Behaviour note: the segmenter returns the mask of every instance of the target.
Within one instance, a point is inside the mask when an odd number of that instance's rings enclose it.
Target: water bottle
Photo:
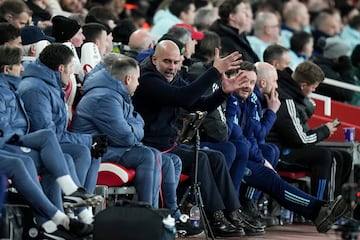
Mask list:
[[[289,210],[284,208],[285,207],[281,207],[280,224],[283,225],[288,224],[292,224],[293,220],[293,212]]]
[[[200,226],[200,218],[201,218],[200,214],[200,210],[198,206],[192,206],[190,210],[190,223],[191,223],[193,227],[199,228]]]

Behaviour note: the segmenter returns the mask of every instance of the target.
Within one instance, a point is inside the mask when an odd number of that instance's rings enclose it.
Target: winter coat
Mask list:
[[[141,116],[134,109],[131,98],[127,90],[121,80],[115,79],[103,65],[98,64],[87,77],[82,88],[84,95],[77,106],[71,126],[71,129],[77,132],[96,134],[106,134],[108,137],[109,146],[126,149],[135,145],[142,145],[141,141],[144,135],[143,126],[144,128],[144,122]]]
[[[259,121],[259,116],[256,109],[256,103],[257,99],[256,95],[252,93],[249,97],[245,100],[239,98],[234,94],[228,98],[225,113],[229,131],[229,140],[235,144],[238,142],[247,143],[249,150],[249,160],[256,161],[254,162],[264,163],[264,158],[259,148],[257,140],[255,136],[255,129],[258,125],[256,122],[254,125],[254,121]]]
[[[246,34],[244,33],[239,34],[237,29],[230,26],[225,23],[219,19],[211,25],[209,30],[216,32],[220,36],[221,40],[222,52],[225,54],[229,54],[235,51],[239,51],[242,55],[242,60],[247,61],[254,63],[259,61],[259,59],[255,52],[252,49],[249,42],[246,37]]]
[[[213,67],[210,68],[189,85],[177,74],[174,79],[170,82],[160,73],[156,69],[152,63],[150,58],[146,58],[141,64],[141,76],[139,80],[139,85],[133,98],[135,110],[139,112],[145,121],[144,135],[143,144],[151,146],[163,150],[170,148],[176,140],[177,136],[179,130],[176,125],[177,114],[180,107],[190,111],[200,110],[201,111],[212,111],[226,99],[227,95],[223,93],[221,89],[218,90],[213,94],[207,97],[201,97],[212,84],[220,79],[220,73]]]
[[[3,73],[0,73],[0,128],[1,132],[0,141],[0,146],[7,142],[14,134],[23,135],[29,132],[29,120],[26,113],[24,108],[23,103],[19,97],[15,93],[21,80],[21,78]]]
[[[308,120],[313,112],[313,107],[308,98],[302,93],[299,85],[291,77],[292,71],[289,67],[282,71],[278,71],[279,80],[278,81],[278,87],[279,97],[281,104],[279,111],[277,113],[277,119],[267,139],[269,142],[273,142],[277,144],[282,148],[300,147],[309,144],[313,144],[323,140],[330,136],[330,130],[324,125],[311,129],[307,123]]]
[[[62,88],[60,72],[52,70],[38,60],[29,64],[23,74],[23,79],[20,83],[18,91],[20,96],[24,103],[25,108],[30,120],[31,126],[30,131],[32,132],[41,129],[50,129],[55,132],[60,143],[73,143],[86,145],[90,148],[92,141],[92,135],[75,133],[67,131],[68,121],[68,117],[67,106],[65,100],[65,94]]]

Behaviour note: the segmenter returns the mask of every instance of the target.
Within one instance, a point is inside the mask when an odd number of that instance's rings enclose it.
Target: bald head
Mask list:
[[[146,49],[153,48],[154,45],[153,44],[154,39],[152,35],[147,31],[142,29],[138,29],[130,35],[128,44],[131,50],[137,51],[139,52]]]
[[[269,94],[273,88],[277,88],[278,87],[277,82],[278,77],[276,69],[274,66],[266,62],[258,62],[254,64],[257,70],[257,84],[260,90],[263,94]]]
[[[182,63],[182,57],[180,53],[180,51],[177,45],[173,42],[169,40],[164,40],[159,42],[156,46],[155,51],[152,57],[152,62],[160,74],[162,74],[169,82],[172,81],[176,74]]]
[[[161,40],[156,46],[154,54],[155,55],[161,54],[165,52],[178,52],[179,56],[180,55],[180,51],[178,45],[177,47],[176,43],[170,40]]]

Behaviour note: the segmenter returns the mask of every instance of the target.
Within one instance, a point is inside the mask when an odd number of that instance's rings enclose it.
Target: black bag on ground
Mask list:
[[[19,194],[12,191],[7,191],[7,202],[3,206],[2,218],[0,220],[0,239],[23,240],[29,240],[40,239],[40,230],[34,221],[34,217],[32,209],[27,204],[26,200]]]
[[[166,228],[162,221],[172,212],[167,209],[154,209],[146,203],[132,201],[130,200],[124,200],[119,202],[116,206],[110,207],[98,213],[95,217],[94,225],[93,240],[107,240],[111,239],[132,240],[144,240],[148,239],[155,240],[175,240],[175,233],[173,230],[176,228],[170,229]]]

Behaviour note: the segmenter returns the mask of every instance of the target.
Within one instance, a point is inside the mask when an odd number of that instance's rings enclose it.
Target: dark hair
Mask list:
[[[27,14],[32,15],[32,11],[29,8],[24,1],[18,0],[5,0],[0,6],[0,17],[4,17],[6,14],[10,14],[16,17],[19,15],[24,12],[29,13]]]
[[[247,2],[243,0],[225,0],[219,7],[219,16],[221,20],[227,23],[228,21],[229,16],[231,13],[235,13],[237,5],[238,5],[243,2]]]
[[[113,30],[112,32],[113,36],[113,42],[120,42],[123,44],[128,45],[130,35],[135,31],[138,29],[131,19],[125,19],[120,21],[119,21],[117,25]]]
[[[195,47],[195,51],[196,55],[198,55],[204,57],[209,60],[210,59],[212,59],[215,53],[215,48],[219,48],[220,50],[221,44],[221,40],[218,34],[214,32],[210,31],[204,31],[204,37],[202,40],[198,41],[198,43]]]
[[[292,78],[298,83],[306,83],[310,85],[317,83],[319,83],[323,81],[325,77],[324,73],[320,67],[314,63],[309,61],[304,61],[297,66],[292,74]]]
[[[39,60],[45,65],[49,68],[55,71],[57,71],[59,66],[63,64],[64,65],[68,65],[72,60],[74,56],[74,55],[70,48],[60,43],[54,43],[45,47],[39,56]]]
[[[175,15],[175,16],[179,17],[181,13],[182,12],[186,12],[190,9],[190,5],[195,3],[194,2],[193,0],[181,0],[183,1],[176,0],[172,0],[172,1],[169,6],[169,11]]]
[[[107,30],[105,26],[101,24],[97,23],[87,23],[82,27],[83,33],[85,37],[85,41],[88,42],[93,42],[101,36],[102,31],[106,31]]]
[[[294,51],[295,52],[299,52],[303,51],[305,45],[309,42],[312,37],[312,35],[304,31],[300,31],[294,33],[290,40],[290,49]]]
[[[235,70],[230,70],[225,73],[229,76],[237,74],[240,71],[238,70],[252,71],[256,73],[257,75],[257,70],[255,65],[253,63],[246,61],[244,61],[240,63],[240,68]]]
[[[275,60],[279,60],[282,56],[284,53],[289,51],[288,49],[278,44],[272,44],[267,47],[264,52],[263,55],[264,62],[266,62],[270,63]]]
[[[353,17],[349,20],[349,25],[350,27],[358,30],[360,27],[360,15],[357,15]]]
[[[109,10],[102,6],[95,6],[90,9],[86,17],[85,18],[85,23],[99,23],[104,25],[108,28],[107,31],[109,34],[111,31],[111,30],[108,24],[108,21],[111,20],[116,20],[116,18],[113,13],[109,11]]]
[[[256,66],[253,63],[246,61],[244,61],[240,63],[240,70],[251,71],[255,72],[256,74],[257,72]]]
[[[0,46],[0,72],[4,72],[4,66],[7,65],[13,65],[21,63],[21,61],[23,54],[23,50],[17,47],[11,46],[7,46],[4,45]]]
[[[209,3],[209,1],[207,0],[198,0],[194,1],[194,2],[196,9],[204,7],[207,7]]]
[[[337,8],[338,9],[339,9],[341,16],[342,17],[346,17],[349,13],[355,9],[357,9],[354,6],[350,5],[347,3],[342,3],[344,4],[340,4],[340,6],[336,6]]]
[[[21,36],[21,30],[17,28],[11,24],[6,22],[2,22],[4,23],[0,23],[0,45],[2,45]]]
[[[351,55],[351,59],[352,65],[356,67],[360,67],[360,44],[358,44],[353,50]]]

